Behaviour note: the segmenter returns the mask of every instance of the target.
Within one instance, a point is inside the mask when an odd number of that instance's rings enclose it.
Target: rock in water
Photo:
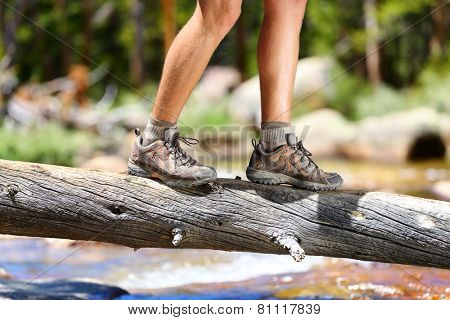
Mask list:
[[[80,168],[92,170],[99,170],[104,171],[117,172],[122,173],[127,171],[127,165],[126,158],[112,155],[105,155],[101,156],[98,156],[88,160],[80,165]]]
[[[226,95],[235,87],[239,85],[241,78],[239,71],[232,67],[218,66],[212,66],[207,68],[195,90],[193,95],[195,99],[199,100],[200,103],[212,103],[222,98]]]
[[[0,269],[0,279],[10,279],[12,278],[10,274],[6,272],[7,271],[1,268]]]
[[[444,158],[446,146],[450,146],[450,117],[446,115],[441,114],[430,108],[416,108],[406,111],[394,112],[381,116],[368,117],[357,124],[354,136],[341,148],[344,154],[350,158],[401,162],[399,161],[439,158]]]
[[[0,299],[23,300],[108,300],[117,298],[130,293],[118,287],[93,282],[89,282],[82,280],[67,280],[45,281],[34,281],[30,283],[24,281],[8,280],[0,280]]]
[[[261,104],[260,91],[259,77],[256,76],[244,82],[236,88],[231,95],[230,104],[230,113],[233,120],[238,123],[243,124],[252,124],[259,125],[261,118],[260,108]]]
[[[318,93],[322,95],[322,98],[331,96],[335,91],[333,83],[331,82],[332,78],[332,71],[335,66],[335,62],[332,57],[322,56],[314,56],[299,60],[297,67],[293,96],[296,98],[306,98],[311,95]]]
[[[298,137],[303,140],[306,147],[314,156],[323,157],[331,157],[338,156],[342,153],[340,149],[343,144],[354,136],[355,132],[355,125],[346,119],[337,111],[329,109],[320,109],[320,110],[309,113],[292,121],[292,125]]]

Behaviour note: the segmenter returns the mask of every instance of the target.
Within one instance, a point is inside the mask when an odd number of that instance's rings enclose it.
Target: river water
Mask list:
[[[59,279],[88,278],[119,286],[133,293],[121,299],[230,299],[284,299],[307,298],[338,299],[381,299],[385,298],[408,299],[429,299],[450,298],[450,271],[379,263],[371,263],[345,259],[335,259],[319,257],[307,257],[303,263],[296,263],[290,256],[284,256],[199,250],[142,249],[137,251],[119,246],[58,240],[0,236],[0,269],[4,269],[15,279],[27,280],[40,279]],[[354,162],[327,161],[318,163],[328,169],[342,173],[346,184],[343,189],[384,190],[440,199],[433,191],[433,187],[437,182],[450,179],[450,165],[445,162],[431,162],[416,164],[379,164]],[[244,166],[240,163],[234,166],[218,166],[222,176],[243,175]]]

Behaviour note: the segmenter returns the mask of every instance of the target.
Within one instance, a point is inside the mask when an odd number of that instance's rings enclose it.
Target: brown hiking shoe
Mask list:
[[[202,185],[217,179],[217,174],[214,168],[201,165],[184,151],[180,146],[180,140],[188,145],[193,145],[199,143],[196,139],[180,137],[177,128],[168,128],[165,132],[165,139],[156,141],[147,146],[142,146],[143,139],[138,128],[135,131],[137,138],[128,161],[128,174],[144,177],[160,179],[169,186],[176,187],[190,187]]]
[[[304,148],[301,141],[298,141],[294,134],[286,134],[286,140],[287,144],[282,146],[271,152],[265,152],[260,142],[258,145],[254,139],[253,144],[255,149],[251,157],[249,165],[246,170],[246,174],[249,180],[256,183],[267,184],[271,185],[278,184],[289,184],[296,187],[311,190],[335,190],[342,184],[343,180],[337,173],[327,173],[321,170],[310,158],[311,153]]]

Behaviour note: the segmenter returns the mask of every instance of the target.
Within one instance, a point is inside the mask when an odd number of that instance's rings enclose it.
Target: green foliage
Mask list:
[[[435,28],[430,14],[437,4],[438,0],[420,0],[411,2],[402,0],[378,0],[376,13],[379,33],[377,35],[382,63],[381,68],[383,81],[394,87],[405,87],[414,83],[421,71],[430,61],[430,39]],[[322,0],[309,1],[302,33],[302,47],[301,56],[328,54],[332,53],[345,66],[349,66],[366,55],[366,43],[368,35],[365,29],[363,0],[338,0],[334,1]],[[364,62],[357,66],[351,71],[365,77]],[[447,54],[442,60],[448,59],[448,47]]]
[[[94,135],[83,132],[67,130],[57,124],[50,124],[43,127],[17,130],[8,130],[4,126],[0,126],[0,158],[4,159],[61,165],[68,166],[73,166],[75,158],[83,149],[92,147],[95,142]]]
[[[382,26],[388,26],[396,23],[405,16],[409,14],[423,14],[425,10],[429,8],[429,6],[435,4],[437,0],[419,0],[408,2],[410,1],[398,0],[390,0],[388,1],[381,1],[378,7],[377,18]]]
[[[210,105],[203,105],[191,103],[184,109],[181,117],[182,123],[187,125],[193,128],[198,128],[205,125],[212,126],[217,125],[228,124],[232,123],[229,112],[228,103],[229,105],[229,98],[224,96],[221,100]]]
[[[429,14],[439,4],[439,0],[378,0],[376,10],[379,33],[377,37],[380,45],[381,73],[384,85],[377,93],[369,89],[364,59],[368,34],[365,28],[364,13],[364,0],[309,0],[302,31],[300,57],[325,54],[334,56],[342,67],[335,74],[361,60],[359,64],[353,67],[335,82],[336,93],[329,105],[341,111],[349,118],[359,118],[365,115],[402,108],[401,103],[412,105],[429,103],[440,110],[448,111],[448,83],[433,65],[449,61],[449,40],[438,58],[431,56],[430,41],[436,29]],[[130,83],[130,60],[135,47],[136,33],[135,21],[132,12],[135,0],[61,1],[40,0],[36,1],[7,1],[9,5],[14,5],[27,16],[38,23],[39,28],[24,18],[20,19],[7,7],[3,6],[1,27],[10,28],[16,20],[20,21],[13,35],[17,45],[15,57],[15,69],[21,82],[49,80],[67,74],[67,69],[72,64],[85,62],[93,69],[99,64],[108,69],[115,77],[108,76],[88,90],[92,99],[97,101],[103,94],[106,83],[115,82],[119,85],[119,95],[115,102],[115,106],[135,103],[142,99],[116,79]],[[237,26],[225,38],[211,60],[211,64],[237,65],[238,61],[244,61],[243,74],[249,77],[257,74],[256,49],[263,12],[262,0],[245,0],[243,4],[240,34],[244,34],[245,50],[239,51]],[[154,96],[164,59],[163,15],[160,1],[142,1],[144,8],[144,67],[147,84],[138,90],[148,96]],[[186,111],[186,118],[193,122],[225,122],[230,120],[223,106],[208,107],[197,115],[196,108]],[[188,0],[176,0],[176,21],[179,30],[187,22],[195,9],[196,1]],[[90,15],[91,31],[86,27],[86,3],[92,6]],[[0,40],[0,54],[6,51],[5,43]],[[298,112],[309,110],[307,105],[302,106]],[[94,62],[90,64],[79,52]]]
[[[354,76],[347,74],[341,78],[336,83],[337,90],[336,94],[330,102],[330,107],[337,109],[350,119],[357,120],[364,118],[368,116],[381,115],[391,112],[399,111],[419,107],[425,107],[432,108],[439,112],[446,113],[450,113],[450,73],[446,73],[440,74],[432,69],[426,69],[419,77],[420,80],[416,86],[409,88],[399,90],[383,85],[377,89],[370,88],[367,84]]]
[[[124,80],[129,81],[129,60],[135,44],[135,24],[132,13],[134,0],[102,0],[90,2],[92,7],[90,15],[91,31],[89,42],[86,26],[86,1],[59,1],[41,0],[36,2],[25,1],[18,7],[23,13],[38,23],[40,27],[35,26],[25,19],[21,19],[14,36],[18,45],[16,60],[20,79],[24,81],[33,77],[37,80],[50,79],[65,74],[69,63],[87,61],[67,46],[72,47],[81,52],[97,64],[107,66],[115,75]],[[334,53],[345,65],[349,65],[365,53],[365,43],[367,35],[365,31],[363,0],[315,0],[309,1],[303,28],[301,56]],[[431,17],[427,17],[412,30],[383,48],[384,75],[389,85],[400,86],[413,83],[420,70],[427,62],[429,40],[433,29]],[[379,39],[381,44],[400,34],[429,13],[438,4],[437,0],[419,0],[415,1],[393,0],[378,0],[376,13],[380,32]],[[154,80],[158,79],[163,61],[163,18],[160,1],[144,1],[145,37],[144,57],[147,77]],[[248,0],[243,2],[242,18],[245,36],[246,53],[244,59],[246,63],[245,69],[249,76],[256,74],[256,47],[263,11],[261,0]],[[236,27],[225,40],[212,59],[213,63],[230,64],[237,64]],[[179,29],[189,19],[195,9],[196,3],[191,0],[176,0],[176,20]],[[16,18],[11,10],[3,6],[4,25],[9,26]],[[63,40],[67,45],[63,44],[51,34]],[[6,50],[2,42],[1,51]],[[8,1],[12,6],[14,1]]]
[[[369,116],[378,115],[376,116],[385,114],[389,112],[393,112],[403,110],[411,107],[407,102],[406,98],[402,92],[397,91],[385,86],[382,86],[376,90],[371,90],[368,92],[357,97],[354,102],[354,113],[353,117],[356,119],[360,119]]]
[[[362,1],[342,0],[335,1],[321,0],[309,1],[302,32],[302,54],[303,56],[328,54],[338,48],[340,41],[346,42],[350,41],[349,34],[349,30],[357,30],[363,27],[361,16],[361,6]],[[354,45],[350,43],[345,45],[345,47]]]
[[[341,112],[345,116],[350,119],[355,119],[359,116],[355,105],[358,98],[370,92],[370,87],[362,77],[349,72],[345,72],[342,65],[337,65],[332,72],[332,77],[336,80],[332,83],[335,87],[335,91],[329,106]]]
[[[420,87],[414,90],[414,98],[417,100],[418,104],[433,106],[437,111],[445,113],[450,113],[450,66],[442,66],[441,73],[436,72],[431,68],[424,70],[419,79]]]

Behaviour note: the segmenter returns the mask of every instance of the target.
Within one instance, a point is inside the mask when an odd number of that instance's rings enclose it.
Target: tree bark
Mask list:
[[[126,175],[38,164],[0,160],[0,233],[14,235],[102,241],[135,248],[152,247],[169,248],[173,247],[281,254],[289,253],[299,262],[305,254],[435,267],[450,269],[450,203],[407,196],[377,192],[326,192],[316,193],[283,186],[265,186],[239,180],[220,179],[215,183],[195,189],[172,189],[155,181]]]
[[[144,34],[145,30],[144,15],[144,9],[145,3],[141,0],[134,0],[132,8],[132,12],[134,27],[134,45],[132,51],[132,56],[130,62],[131,80],[134,85],[142,85],[143,80],[144,76]]]
[[[61,44],[62,63],[63,73],[69,72],[70,67],[72,64],[72,51],[67,44],[70,43],[67,30],[68,26],[66,15],[66,0],[58,0],[54,2],[55,8],[55,12],[57,16],[59,31],[59,37],[63,40],[65,44]],[[47,60],[47,66],[53,64],[53,60]],[[51,79],[55,76],[51,74],[47,74],[47,78]],[[49,67],[47,70],[51,70],[53,68]]]
[[[444,54],[447,35],[448,13],[448,2],[446,6],[445,2],[448,0],[437,0],[433,9],[434,10],[441,8],[435,12],[432,16],[433,24],[433,32],[432,36],[430,40],[430,51],[433,58],[441,58]]]
[[[381,82],[380,65],[380,54],[378,46],[378,37],[379,29],[376,16],[376,0],[364,0],[364,15],[366,35],[367,38],[366,43],[366,62],[368,78],[373,87],[378,88]]]
[[[176,33],[175,7],[175,0],[162,0],[163,14],[164,18],[163,22],[164,26],[164,39],[165,55],[166,55],[175,37]]]
[[[5,22],[6,14],[6,8],[5,4],[1,1],[0,2],[0,40],[1,38],[0,45],[0,56],[3,56],[6,51],[6,31],[5,33],[6,25],[6,20]]]
[[[92,0],[83,0],[82,7],[83,5],[83,55],[84,55],[83,59],[83,63],[89,66],[91,64],[92,42],[92,11],[93,7]]]
[[[241,78],[241,82],[247,80],[247,55],[246,34],[246,30],[245,21],[242,15],[237,22],[236,35],[236,44],[237,62],[237,66],[240,73]]]

